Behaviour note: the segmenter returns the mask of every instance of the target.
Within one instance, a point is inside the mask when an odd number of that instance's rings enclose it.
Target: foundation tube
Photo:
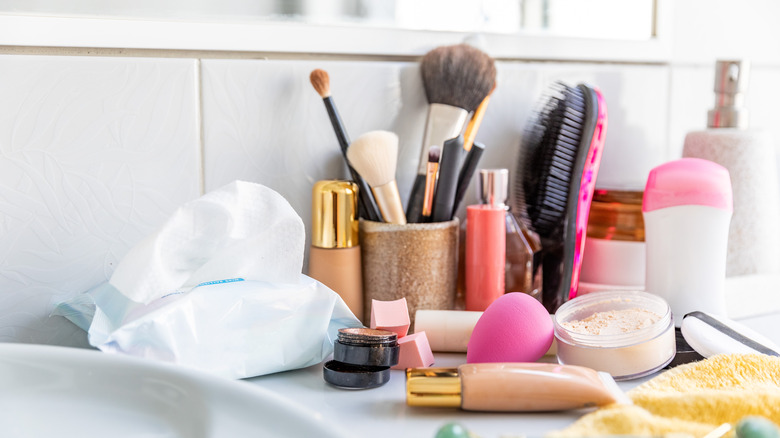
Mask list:
[[[349,308],[358,319],[363,320],[363,301],[360,248],[358,244],[358,229],[357,212],[358,188],[356,184],[349,181],[326,180],[317,182],[313,187],[312,214],[312,244],[309,255],[309,276],[321,282],[340,295]]]
[[[630,404],[628,397],[622,392],[609,374],[578,366],[538,363],[482,363],[461,365],[457,368],[419,368],[407,370],[407,404],[411,406],[444,407],[459,407],[464,410],[503,412],[531,412],[568,410],[608,405],[614,403]]]

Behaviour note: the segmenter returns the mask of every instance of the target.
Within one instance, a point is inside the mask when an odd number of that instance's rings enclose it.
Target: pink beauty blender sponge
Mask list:
[[[467,363],[502,362],[533,362],[543,357],[553,342],[553,324],[547,310],[539,301],[524,293],[515,292],[504,295],[495,300],[484,312],[475,326],[467,347]]]

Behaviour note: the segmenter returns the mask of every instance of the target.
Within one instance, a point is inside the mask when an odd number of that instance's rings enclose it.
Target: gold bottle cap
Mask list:
[[[411,368],[406,370],[407,404],[411,406],[440,407],[461,407],[461,383],[457,368]]]
[[[357,217],[358,187],[355,183],[349,181],[331,180],[326,180],[315,183],[312,192],[312,245],[321,248],[348,248],[358,246],[358,222]]]

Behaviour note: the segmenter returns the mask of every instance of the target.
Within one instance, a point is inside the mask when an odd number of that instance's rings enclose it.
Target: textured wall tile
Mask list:
[[[59,302],[106,280],[126,250],[158,226],[178,205],[197,196],[199,184],[196,76],[195,61],[74,57],[0,56],[0,95],[4,104],[0,105],[0,341],[84,345],[84,333],[61,317],[47,318],[51,310]]]

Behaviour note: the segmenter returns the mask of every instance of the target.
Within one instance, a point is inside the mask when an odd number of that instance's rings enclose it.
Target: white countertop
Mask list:
[[[483,413],[441,408],[415,408],[405,405],[405,371],[393,370],[390,381],[382,387],[365,390],[346,390],[333,387],[323,381],[321,364],[299,370],[248,379],[253,384],[259,385],[288,397],[314,413],[337,424],[357,437],[369,436],[373,438],[392,437],[419,438],[433,438],[440,427],[449,422],[457,422],[482,438],[492,438],[516,436],[537,437],[550,431],[565,428],[587,411],[577,411],[539,414],[507,413]],[[780,314],[773,314],[739,321],[780,345]],[[456,366],[465,362],[465,354],[445,354],[437,353],[435,366]],[[621,388],[628,390],[654,376],[620,383]]]

